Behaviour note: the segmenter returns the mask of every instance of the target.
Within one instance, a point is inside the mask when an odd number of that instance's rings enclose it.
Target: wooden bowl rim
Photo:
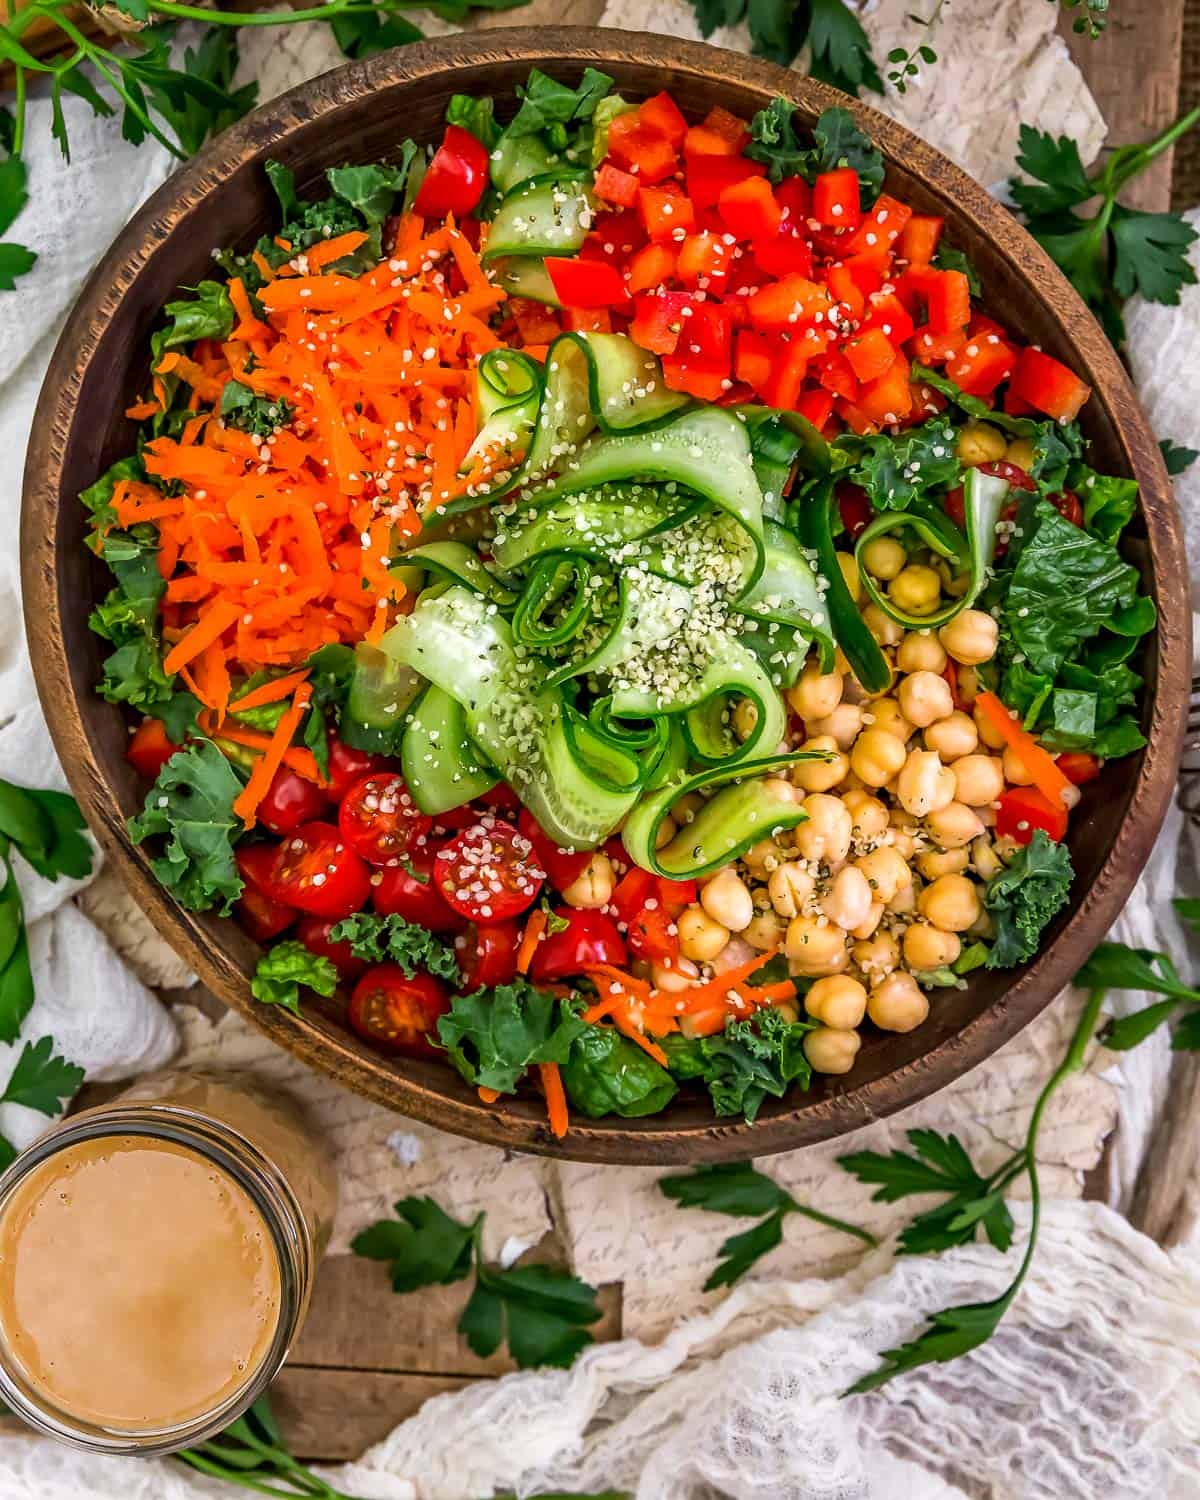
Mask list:
[[[1191,656],[1187,572],[1179,520],[1157,444],[1116,353],[1065,278],[1019,224],[967,174],[894,120],[835,90],[782,68],[707,45],[663,36],[584,27],[529,27],[456,33],[337,68],[274,99],[228,130],[164,183],[136,213],[91,274],[57,342],[39,398],[25,470],[21,539],[24,608],[39,696],[71,786],[90,825],[149,918],[214,991],[280,1046],[380,1104],[440,1128],[496,1145],[578,1161],[692,1163],[764,1155],[838,1136],[915,1103],[988,1058],[1054,999],[1119,913],[1149,854],[1172,795],[1186,712]],[[1086,368],[1139,487],[1159,608],[1157,690],[1146,749],[1128,809],[1095,881],[1058,937],[1013,983],[1007,994],[921,1057],[875,1080],[754,1123],[714,1121],[672,1127],[669,1115],[642,1121],[576,1121],[562,1143],[550,1136],[535,1101],[516,1100],[496,1108],[457,1098],[393,1071],[391,1064],[314,1016],[300,1016],[253,1001],[244,972],[154,879],[145,853],[130,842],[119,806],[87,738],[67,660],[55,564],[59,518],[75,496],[60,496],[67,439],[76,413],[75,393],[121,295],[180,217],[240,166],[279,147],[294,128],[330,111],[361,106],[381,89],[414,84],[460,65],[503,64],[605,66],[606,61],[676,70],[720,87],[726,79],[782,95],[812,115],[833,104],[850,109],[893,163],[903,163],[1028,279],[1032,292]]]

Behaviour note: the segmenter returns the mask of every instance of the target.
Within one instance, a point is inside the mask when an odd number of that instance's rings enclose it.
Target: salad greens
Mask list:
[[[512,1094],[530,1066],[542,1063],[568,1064],[574,1043],[588,1030],[575,1005],[519,979],[510,984],[453,997],[450,1010],[438,1020],[438,1034],[451,1062],[470,1084]],[[609,1085],[618,1089],[620,1084],[612,1080]]]
[[[812,1071],[803,1051],[803,1036],[814,1029],[813,1022],[789,1021],[778,1011],[770,1008],[760,1011],[754,1020],[730,1021],[722,1034],[700,1038],[666,1037],[663,1042],[671,1074],[682,1080],[698,1081],[709,1090],[717,1116],[740,1116],[752,1123],[766,1097],[782,1098],[794,1083],[807,1088]]]
[[[276,944],[259,958],[251,985],[251,990],[255,998],[264,1004],[277,1004],[299,1015],[299,989],[304,986],[325,997],[331,996],[337,987],[337,970],[328,958],[313,953],[299,940],[287,940]]]
[[[1029,843],[1018,850],[1009,865],[989,880],[984,897],[984,905],[991,917],[996,933],[986,963],[989,968],[1011,967],[1028,960],[1037,950],[1042,931],[1052,918],[1068,901],[1073,872],[1069,851],[1065,845],[1051,841],[1043,830],[1036,829]]]
[[[244,887],[234,857],[233,844],[242,827],[232,805],[243,785],[230,762],[210,740],[197,740],[175,754],[164,766],[146,798],[142,814],[129,820],[129,830],[135,844],[159,835],[165,838],[162,853],[150,860],[156,876],[187,909],[204,911],[216,905],[227,914]]]

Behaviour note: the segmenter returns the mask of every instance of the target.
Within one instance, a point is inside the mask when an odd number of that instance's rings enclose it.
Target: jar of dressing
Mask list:
[[[218,1433],[260,1396],[282,1364],[306,1314],[317,1264],[329,1238],[336,1201],[336,1177],[328,1150],[291,1101],[232,1075],[175,1072],[143,1080],[111,1104],[74,1115],[27,1149],[0,1178],[0,1399],[42,1433],[95,1452],[154,1456],[197,1444]]]

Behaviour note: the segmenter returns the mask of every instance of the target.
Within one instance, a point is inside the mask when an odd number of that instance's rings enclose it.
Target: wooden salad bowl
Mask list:
[[[695,1163],[761,1155],[833,1137],[916,1102],[988,1058],[1053,1000],[1118,915],[1146,860],[1173,793],[1191,663],[1187,573],[1180,527],[1158,446],[1115,351],[1064,277],[1004,208],[942,155],[885,116],[797,73],[716,48],[658,36],[551,26],[448,36],[337,69],[278,98],[230,129],[161,187],[118,236],[82,292],[55,351],[37,409],[26,469],[21,539],[26,622],[41,699],[58,751],[87,820],[152,921],[216,993],[297,1057],[383,1105],[446,1130],[507,1147],[599,1162]],[[143,798],[124,753],[129,729],[121,712],[93,694],[103,652],[87,625],[88,611],[109,585],[84,545],[85,515],[76,495],[132,446],[133,426],[122,412],[144,386],[150,334],[174,290],[206,275],[215,246],[247,247],[274,222],[275,206],[262,166],[272,156],[293,168],[301,191],[314,189],[327,166],[387,159],[405,137],[434,141],[450,94],[468,92],[509,98],[534,66],[574,83],[589,63],[605,71],[634,100],[667,88],[693,118],[720,103],[745,118],[782,93],[809,123],[829,104],[848,106],[886,154],[890,186],[920,210],[946,216],[948,241],[968,252],[982,275],[985,306],[1078,371],[1095,391],[1082,416],[1097,469],[1135,476],[1141,487],[1141,511],[1125,544],[1158,608],[1158,627],[1144,655],[1146,749],[1108,765],[1072,817],[1070,845],[1077,873],[1069,906],[1049,928],[1041,954],[1021,971],[974,973],[966,990],[939,992],[927,1023],[908,1035],[868,1034],[853,1072],[765,1104],[755,1124],[713,1118],[708,1098],[679,1096],[664,1113],[641,1120],[575,1118],[561,1143],[550,1136],[536,1095],[484,1105],[448,1064],[389,1058],[373,1051],[347,1028],[341,999],[306,1004],[303,1017],[253,1001],[248,983],[259,949],[232,921],[185,912],[155,880],[144,848],[132,845],[125,824]]]

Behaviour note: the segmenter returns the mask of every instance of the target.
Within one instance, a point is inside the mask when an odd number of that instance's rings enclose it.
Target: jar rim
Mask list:
[[[114,1104],[67,1119],[23,1151],[0,1176],[0,1221],[16,1190],[32,1172],[70,1146],[100,1138],[141,1136],[190,1150],[225,1173],[244,1192],[264,1222],[279,1270],[279,1308],[271,1344],[243,1383],[215,1408],[177,1423],[157,1427],[117,1428],[82,1419],[56,1407],[22,1378],[0,1327],[0,1397],[18,1417],[47,1436],[97,1454],[156,1457],[205,1442],[228,1426],[264,1393],[285,1360],[303,1316],[316,1265],[316,1252],[302,1206],[292,1186],[273,1161],[249,1139],[224,1122],[189,1108],[161,1103]]]

